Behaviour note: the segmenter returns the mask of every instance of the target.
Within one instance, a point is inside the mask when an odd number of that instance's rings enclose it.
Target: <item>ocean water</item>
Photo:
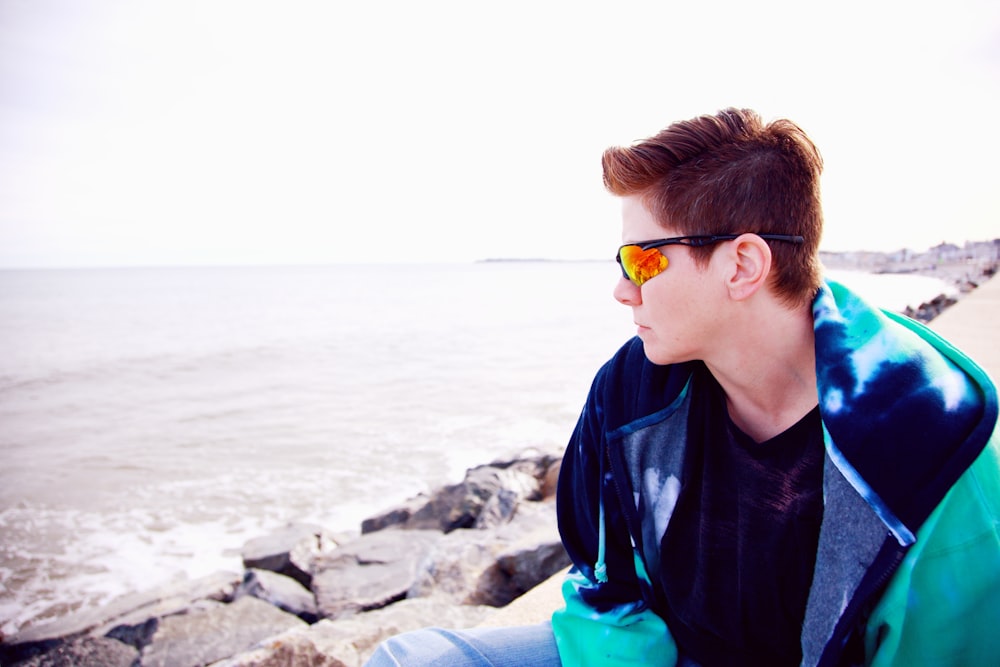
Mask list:
[[[614,262],[488,262],[445,265],[372,265],[308,267],[95,269],[0,271],[0,631],[5,635],[62,614],[174,580],[240,567],[239,549],[246,541],[294,521],[316,522],[334,531],[356,531],[361,520],[420,492],[460,480],[466,468],[531,448],[559,452],[567,440],[596,368],[634,332],[630,313],[610,296],[619,274]],[[879,304],[899,311],[949,289],[933,278],[834,273]]]

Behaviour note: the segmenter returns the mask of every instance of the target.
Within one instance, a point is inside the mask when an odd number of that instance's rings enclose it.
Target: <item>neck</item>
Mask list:
[[[813,320],[809,306],[791,309],[775,303],[772,307],[757,309],[743,317],[729,329],[734,332],[720,354],[704,362],[725,392],[730,416],[738,427],[758,442],[763,442],[783,432],[796,423],[817,405],[818,399],[816,384]]]

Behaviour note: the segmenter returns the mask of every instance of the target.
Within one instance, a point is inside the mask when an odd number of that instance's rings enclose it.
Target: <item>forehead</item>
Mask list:
[[[650,240],[672,236],[672,229],[659,223],[639,195],[629,195],[622,198],[622,237],[624,243],[632,243],[637,241]]]

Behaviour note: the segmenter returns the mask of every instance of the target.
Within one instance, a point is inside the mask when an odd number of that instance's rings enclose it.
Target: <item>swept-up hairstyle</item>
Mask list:
[[[803,236],[804,244],[771,242],[773,285],[776,293],[786,302],[798,304],[812,299],[821,282],[818,249],[823,223],[819,182],[823,164],[817,148],[801,128],[789,120],[776,120],[766,124],[752,109],[728,109],[673,124],[653,137],[628,146],[607,148],[602,158],[604,182],[608,190],[617,196],[638,195],[659,223],[684,235],[703,234],[766,233]],[[691,248],[697,264],[706,265],[715,246]]]

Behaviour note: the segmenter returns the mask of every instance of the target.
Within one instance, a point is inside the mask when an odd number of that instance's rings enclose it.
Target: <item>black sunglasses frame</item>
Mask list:
[[[630,246],[639,246],[643,251],[670,245],[683,245],[691,247],[701,247],[724,241],[733,240],[744,234],[740,234],[708,235],[696,235],[682,236],[625,244],[619,247],[616,259],[622,271],[623,276],[628,280],[632,280],[626,271],[621,259],[621,249]],[[799,235],[765,234],[755,234],[762,239],[800,244],[804,242],[804,237]]]

